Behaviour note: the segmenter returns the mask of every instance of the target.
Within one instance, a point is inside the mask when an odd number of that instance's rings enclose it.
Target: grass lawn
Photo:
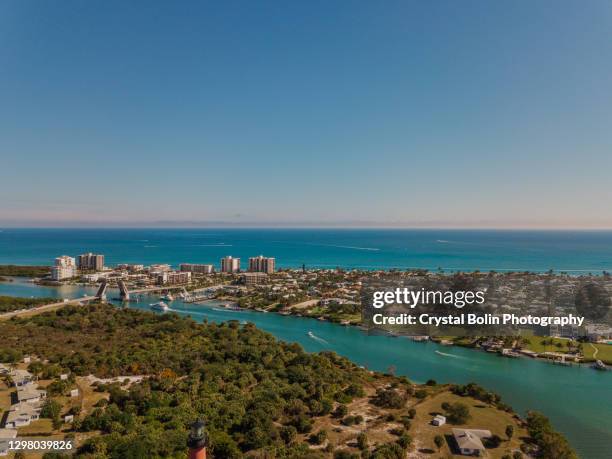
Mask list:
[[[93,387],[89,384],[86,378],[78,377],[76,379],[76,383],[80,393],[81,410],[81,417],[90,412],[94,409],[94,405],[101,399],[108,399],[108,394],[100,392],[95,392]]]
[[[571,341],[568,339],[533,336],[526,338],[531,342],[527,344],[523,344],[523,348],[538,352],[536,353],[550,352],[567,353],[569,349],[566,344]],[[551,339],[554,344],[543,344],[544,342],[549,343]]]
[[[9,388],[4,381],[0,381],[0,419],[2,419],[3,413],[8,410],[11,404],[11,392],[14,392],[14,388]]]
[[[412,423],[411,434],[415,440],[414,447],[419,454],[430,454],[434,457],[447,457],[460,458],[465,456],[453,455],[447,442],[452,436],[452,428],[465,428],[490,430],[492,434],[496,434],[503,440],[500,446],[494,449],[487,449],[487,457],[494,458],[499,458],[514,451],[519,449],[521,442],[520,437],[528,435],[526,431],[512,414],[499,410],[497,408],[469,397],[461,397],[445,391],[425,400],[416,406],[417,413]],[[441,406],[444,402],[452,403],[461,402],[469,407],[471,418],[465,425],[452,425],[448,423],[439,427],[429,424],[436,413],[445,414]],[[434,441],[435,435],[440,435],[446,439],[445,443],[438,454]],[[514,435],[510,441],[506,441],[505,430],[507,425],[514,425]]]
[[[32,434],[51,435],[54,431],[52,425],[52,421],[49,419],[38,419],[40,420],[33,421],[30,425],[21,427],[18,428],[18,435],[21,436],[34,435]]]
[[[583,351],[585,356],[585,360],[590,361],[597,359],[601,360],[607,364],[612,364],[612,345],[596,343],[583,343]],[[594,353],[597,348],[597,354]]]

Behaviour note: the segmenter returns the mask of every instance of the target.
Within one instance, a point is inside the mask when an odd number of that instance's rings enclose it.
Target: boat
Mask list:
[[[169,308],[167,304],[162,301],[158,302],[160,303],[155,303],[150,305],[150,307],[151,309],[156,311],[165,312],[169,310]]]
[[[162,300],[171,301],[175,300],[171,293],[167,293],[167,294],[161,297]]]
[[[314,333],[313,335],[312,331],[308,331],[307,334],[310,338],[314,338]]]
[[[608,370],[607,366],[600,360],[596,360],[592,367],[597,370],[599,370],[603,371]]]

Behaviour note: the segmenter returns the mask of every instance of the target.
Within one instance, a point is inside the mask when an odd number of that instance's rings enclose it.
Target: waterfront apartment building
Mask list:
[[[172,267],[168,264],[151,264],[148,269],[150,274],[157,274],[165,272],[169,272],[172,271]]]
[[[261,284],[266,282],[268,278],[267,274],[263,272],[248,272],[241,275],[241,280],[246,286]]]
[[[261,255],[257,257],[253,257],[249,258],[249,272],[260,272],[270,274],[275,271],[275,258],[264,257]]]
[[[91,253],[87,253],[78,256],[77,261],[77,265],[80,270],[89,271],[99,271],[103,270],[104,266],[104,255]]]
[[[157,275],[157,285],[175,285],[186,284],[191,281],[191,272],[163,272]]]
[[[210,274],[214,272],[214,266],[211,264],[197,264],[183,263],[179,265],[179,270],[183,272],[187,272],[203,274]]]
[[[240,271],[240,258],[233,258],[232,256],[228,256],[221,259],[221,272],[232,273]]]
[[[75,258],[64,255],[55,259],[54,265],[51,270],[51,279],[58,281],[65,279],[71,278],[76,276],[77,271]]]

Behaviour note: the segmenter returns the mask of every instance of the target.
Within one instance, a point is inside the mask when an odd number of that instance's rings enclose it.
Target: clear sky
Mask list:
[[[427,1],[171,1],[47,1],[5,0],[0,5],[0,226],[142,225],[296,225],[474,227],[612,227],[612,2],[607,0]]]

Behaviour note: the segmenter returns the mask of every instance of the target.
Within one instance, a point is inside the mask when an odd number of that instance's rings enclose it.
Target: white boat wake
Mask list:
[[[307,335],[312,339],[314,340],[325,344],[330,344],[326,340],[317,336],[312,333],[312,331],[308,331]]]
[[[437,350],[434,351],[434,352],[439,355],[447,357],[455,358],[460,359],[466,359],[466,357],[456,355],[442,352]]]

